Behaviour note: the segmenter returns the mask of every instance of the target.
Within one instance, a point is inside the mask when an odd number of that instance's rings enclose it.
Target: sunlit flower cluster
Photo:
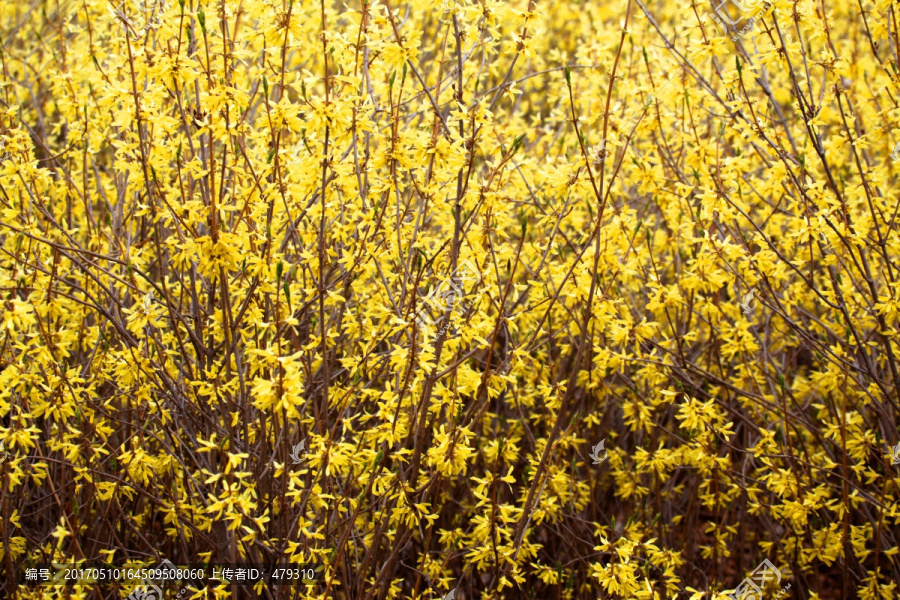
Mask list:
[[[786,584],[796,598],[896,598],[900,571],[900,470],[887,451],[900,441],[900,187],[900,162],[891,158],[900,136],[900,35],[892,2],[768,1],[726,28],[707,4],[683,2],[292,0],[0,0],[0,443],[0,597],[89,599],[131,590],[85,583],[64,588],[22,584],[20,571],[37,563],[296,563],[316,566],[316,581],[293,590],[291,598],[377,599],[498,598],[724,598],[765,558],[784,576],[762,596],[773,599]],[[269,597],[269,591],[208,583],[183,598]],[[598,464],[588,454],[603,439],[607,458]]]

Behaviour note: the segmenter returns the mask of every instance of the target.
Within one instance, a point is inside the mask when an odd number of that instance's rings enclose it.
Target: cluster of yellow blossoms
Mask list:
[[[786,584],[797,598],[896,598],[900,566],[900,469],[888,451],[900,441],[900,14],[890,0],[777,0],[756,8],[731,0],[725,26],[719,4],[633,0],[0,0],[0,596],[25,599],[125,597],[132,588],[85,582],[67,588],[23,584],[20,573],[36,564],[293,563],[316,566],[316,580],[293,590],[205,583],[181,598],[313,598],[349,600],[552,598],[725,599],[766,558],[781,574],[758,593],[771,600]]]

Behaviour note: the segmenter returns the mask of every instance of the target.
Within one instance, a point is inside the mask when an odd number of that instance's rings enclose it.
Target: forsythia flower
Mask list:
[[[900,532],[900,210],[900,84],[894,2],[729,0],[717,3],[451,0],[317,2],[294,0],[91,0],[44,2],[0,2],[0,597],[55,598],[25,572],[50,562],[88,570],[96,559],[140,570],[169,562],[234,568],[273,563],[290,567],[288,581],[255,582],[251,596],[314,599],[723,599],[739,586],[758,581],[764,598],[786,598],[794,581],[811,597],[895,598]],[[162,589],[160,599],[243,597],[250,587],[208,580]],[[101,597],[110,583],[87,578],[66,589],[71,598]],[[120,590],[155,593],[143,575]]]

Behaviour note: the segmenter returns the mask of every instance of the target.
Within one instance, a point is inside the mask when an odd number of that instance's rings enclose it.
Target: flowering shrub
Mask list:
[[[886,451],[900,438],[898,173],[891,155],[900,133],[897,13],[892,3],[777,1],[724,23],[705,4],[621,2],[210,0],[0,0],[0,282],[4,302],[0,375],[0,563],[5,596],[63,598],[64,588],[20,584],[24,567],[46,562],[314,563],[318,578],[290,597],[350,599],[486,598],[725,598],[766,558],[784,578],[761,591],[772,599],[787,582],[796,598],[894,598],[900,569],[898,468]],[[211,584],[190,590],[195,598],[282,597],[276,590]],[[119,597],[128,590],[86,584],[69,587],[67,598]]]

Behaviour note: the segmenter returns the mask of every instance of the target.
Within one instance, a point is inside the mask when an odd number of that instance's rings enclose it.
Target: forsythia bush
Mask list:
[[[900,569],[900,467],[891,464],[900,416],[900,151],[900,5],[890,1],[775,0],[724,26],[711,5],[683,0],[408,0],[0,0],[0,338],[0,580],[7,598],[120,598],[132,588],[84,583],[66,588],[22,584],[21,571],[38,563],[298,563],[316,566],[317,579],[286,596],[283,588],[196,585],[183,597],[379,599],[492,598],[724,598],[766,558],[778,569],[761,596],[808,598],[896,598]]]

